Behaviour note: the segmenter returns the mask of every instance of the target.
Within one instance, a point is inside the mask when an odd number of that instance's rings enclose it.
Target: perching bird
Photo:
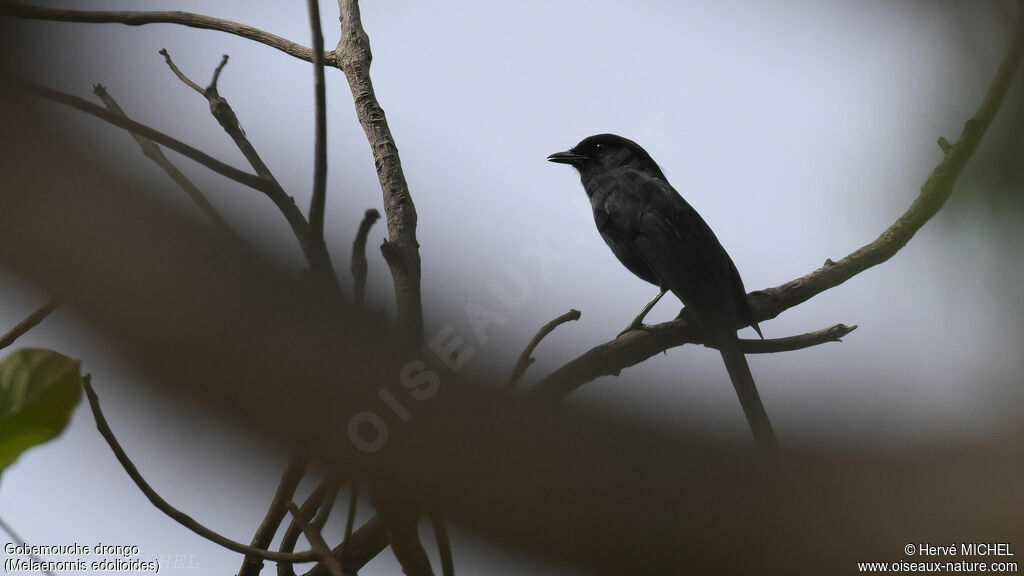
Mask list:
[[[757,443],[763,447],[776,448],[777,442],[735,332],[748,324],[761,334],[749,307],[741,278],[733,262],[708,225],[668,182],[660,168],[643,148],[631,140],[612,134],[601,134],[586,138],[570,150],[550,155],[546,160],[573,166],[580,174],[584,189],[590,200],[598,230],[619,261],[636,276],[659,287],[660,293],[640,314],[626,330],[643,329],[642,319],[666,291],[672,291],[683,303],[703,330],[709,343],[719,349]]]

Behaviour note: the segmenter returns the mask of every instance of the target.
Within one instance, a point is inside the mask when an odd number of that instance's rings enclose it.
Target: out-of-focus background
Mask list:
[[[396,139],[419,215],[427,336],[449,328],[477,349],[466,370],[510,366],[538,326],[573,307],[584,315],[544,340],[526,383],[619,332],[656,291],[619,266],[597,234],[577,176],[543,158],[597,132],[619,132],[647,148],[679,191],[702,213],[732,255],[749,290],[781,285],[872,240],[909,206],[931,169],[942,159],[936,138],[954,139],[979,104],[1007,45],[1015,11],[1014,2],[910,1],[638,2],[625,11],[620,2],[496,3],[449,0],[445,2],[363,2],[361,9],[374,52],[372,78]],[[761,326],[768,337],[788,336],[841,322],[860,326],[841,344],[748,359],[783,445],[833,451],[903,453],[964,443],[994,434],[1014,422],[1022,394],[1021,202],[1024,92],[1018,80],[948,205],[893,259]],[[18,47],[0,55],[3,66],[48,86],[92,99],[92,84],[102,83],[130,116],[241,167],[244,160],[208,112],[208,103],[173,76],[157,51],[166,47],[183,71],[204,87],[223,53],[231,56],[218,85],[275,175],[305,208],[312,182],[313,113],[310,65],[269,48],[221,33],[164,25],[138,27],[2,20],[0,27]],[[206,414],[153,393],[138,370],[69,310],[61,309],[16,344],[49,347],[82,360],[101,395],[112,426],[145,476],[168,500],[224,534],[246,542],[262,518],[287,456]],[[241,559],[183,530],[150,506],[115,462],[83,405],[59,440],[28,452],[2,476],[0,514],[30,543],[134,544],[180,574],[236,571]],[[749,433],[717,352],[688,346],[582,388],[571,401],[627,413],[670,431],[747,443]],[[382,208],[373,161],[340,71],[327,70],[330,163],[326,235],[338,271],[347,271],[351,240],[365,208]],[[73,148],[134,186],[185,211],[196,210],[123,131],[58,105],[40,103],[36,110]],[[281,216],[267,199],[169,153],[253,245],[298,270],[302,256]],[[165,0],[146,9],[182,9],[240,21],[309,45],[308,21],[303,3]],[[479,574],[568,573],[567,569],[515,556],[456,531],[454,546],[460,568]],[[47,299],[12,272],[0,269],[0,332],[16,323]],[[391,279],[377,247],[386,232],[380,223],[370,234],[369,300],[375,308],[392,311]],[[481,342],[467,319],[466,305],[480,305],[500,317]],[[517,293],[515,278],[526,281],[522,306],[511,307],[495,294],[494,284]],[[338,41],[337,7],[323,3],[327,47]],[[363,569],[366,575],[400,573],[388,551]],[[650,319],[672,319],[680,305],[667,296]],[[88,9],[139,9],[137,3],[96,1]],[[325,530],[337,539],[342,531],[340,513]],[[46,6],[82,8],[73,2],[34,2]]]

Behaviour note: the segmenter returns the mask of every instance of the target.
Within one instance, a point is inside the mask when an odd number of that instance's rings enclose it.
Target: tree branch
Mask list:
[[[330,482],[325,478],[317,486],[300,507],[300,513],[303,518],[311,519],[319,508],[323,501],[330,486]],[[292,552],[302,531],[301,527],[293,518],[282,538],[279,550],[283,552]],[[281,562],[276,565],[278,576],[295,576],[293,565],[289,562]]]
[[[104,120],[109,123],[144,137],[183,155],[230,179],[267,194],[270,184],[258,175],[250,174],[221,162],[198,150],[178,140],[145,125],[134,121],[122,115],[114,113],[81,98],[29,82],[13,79],[13,84],[25,92],[40,98],[63,104]]]
[[[287,194],[246,135],[236,115],[227,100],[219,94],[217,84],[221,72],[228,61],[228,56],[224,55],[214,74],[210,85],[205,89],[201,90],[201,94],[208,100],[211,113],[229,136],[255,171],[267,184],[263,190],[283,215],[291,228],[315,276],[334,292],[340,295],[340,288],[324,242],[311,242],[311,229],[302,212],[297,206],[293,197]],[[167,50],[161,48],[160,53],[170,68],[185,84],[194,89],[197,85],[186,77],[174,64]]]
[[[513,369],[511,376],[505,384],[505,389],[511,389],[523,375],[529,366],[533,364],[535,360],[532,356],[533,352],[543,339],[561,324],[571,321],[576,321],[582,316],[578,310],[572,309],[570,311],[554,319],[543,326],[530,341],[519,357]]]
[[[32,313],[13,328],[0,337],[0,349],[4,349],[14,343],[17,339],[42,322],[45,318],[62,304],[62,300],[58,299],[53,299]]]
[[[166,156],[158,145],[152,141],[135,133],[129,132],[141,149],[144,155],[149,158],[170,176],[173,181],[181,187],[202,212],[214,225],[239,241],[244,242],[241,236],[213,206],[206,197]],[[108,110],[114,113],[127,116],[119,105],[101,84],[95,84],[94,93],[101,99]]]
[[[959,140],[947,148],[943,159],[930,174],[910,208],[875,240],[836,262],[830,259],[819,269],[782,285],[748,294],[754,319],[759,322],[768,320],[824,291],[835,287],[863,271],[888,260],[909,241],[920,228],[941,208],[952,192],[954,183],[977,147],[996,114],[1010,85],[1024,50],[1024,17],[1018,16],[1015,32],[1010,46],[977,113],[966,122]],[[701,342],[702,336],[696,327],[680,319],[654,326],[648,331],[633,331],[593,348],[561,367],[537,384],[536,393],[557,395],[565,394],[598,377],[619,374],[622,369],[635,365],[670,348],[684,344]]]
[[[265,517],[252,539],[251,546],[258,549],[268,549],[287,512],[295,492],[307,469],[307,462],[304,457],[293,454],[288,463],[273,497]],[[237,576],[258,576],[264,565],[261,558],[253,555],[246,555]]]
[[[353,276],[354,288],[354,303],[358,306],[362,306],[365,299],[365,292],[368,270],[368,264],[366,256],[366,246],[368,234],[373,225],[380,217],[379,211],[371,208],[366,211],[359,227],[353,246],[350,270]]]
[[[0,529],[7,533],[14,542],[23,546],[26,546],[26,541],[6,522],[0,516]],[[30,550],[28,556],[36,562],[40,564],[44,562],[39,556]],[[46,569],[48,570],[39,570],[47,576],[57,576],[52,570]]]
[[[353,481],[350,486],[349,499],[349,504],[346,516],[346,521],[343,542],[347,543],[351,546],[358,501],[358,497],[359,491],[358,486],[358,482]],[[352,563],[347,552],[350,547],[343,547],[340,561],[344,570],[348,570]]]
[[[740,339],[741,348],[745,354],[760,354],[786,352],[799,350],[831,342],[842,342],[841,338],[857,329],[857,325],[849,326],[842,324],[837,324],[828,328],[795,336],[771,339]]]
[[[324,43],[320,18],[319,0],[308,0],[308,7],[312,37],[312,46],[314,78],[315,112],[314,172],[313,189],[309,214],[311,243],[324,243],[324,218],[326,195],[327,156],[326,113],[326,93],[324,71],[323,47]]]
[[[450,541],[445,520],[440,514],[435,512],[429,515],[437,543],[440,561],[442,568],[442,576],[454,576],[454,567]]]
[[[311,562],[317,560],[318,556],[314,552],[292,553],[282,553],[269,551],[240,543],[232,540],[211,530],[172,506],[157,493],[143,478],[134,464],[124,451],[109,426],[100,408],[98,398],[91,384],[90,376],[83,376],[83,386],[99,432],[103,437],[126,472],[137,486],[156,508],[183,526],[200,536],[234,552],[256,556],[270,561]]]
[[[379,516],[374,516],[348,538],[343,543],[332,550],[333,555],[342,562],[343,568],[350,573],[354,573],[361,569],[371,560],[382,552],[388,546],[388,531]],[[302,576],[325,576],[329,573],[323,563],[318,563]]]
[[[16,3],[0,3],[0,14],[25,19],[89,23],[117,23],[133,26],[157,23],[174,24],[195,28],[213,30],[224,32],[258,42],[297,58],[312,62],[312,51],[304,46],[254,27],[227,20],[193,13],[178,11],[91,11],[52,9]],[[338,66],[331,53],[326,53],[325,62],[334,67]]]
[[[288,510],[292,515],[295,521],[303,531],[311,545],[313,549],[317,554],[321,562],[325,565],[332,576],[343,576],[341,567],[337,560],[332,554],[330,549],[324,540],[318,527],[306,521],[302,513],[294,502],[288,502]]]
[[[338,0],[342,27],[341,39],[335,50],[335,54],[350,86],[358,118],[370,144],[383,194],[383,203],[388,225],[388,238],[380,248],[391,270],[394,285],[398,323],[408,331],[410,341],[421,343],[423,334],[423,315],[420,289],[421,262],[416,234],[417,214],[403,171],[400,158],[383,110],[376,98],[369,73],[372,56],[368,37],[362,26],[357,0]]]

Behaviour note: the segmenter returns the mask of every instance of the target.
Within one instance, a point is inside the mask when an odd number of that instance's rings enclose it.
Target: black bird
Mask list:
[[[659,287],[660,292],[626,330],[643,329],[642,319],[666,291],[672,291],[684,304],[706,335],[709,343],[719,349],[757,443],[764,447],[776,448],[777,442],[735,332],[748,324],[761,334],[749,307],[741,278],[731,259],[709,226],[668,182],[660,168],[643,148],[631,140],[612,134],[601,134],[586,138],[570,150],[550,155],[547,160],[572,166],[579,172],[585,192],[590,200],[598,230],[619,261],[636,276]]]

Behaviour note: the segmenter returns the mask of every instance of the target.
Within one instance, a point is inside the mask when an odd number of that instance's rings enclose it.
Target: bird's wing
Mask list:
[[[665,181],[650,176],[643,181],[641,189],[647,200],[644,207],[637,215],[637,233],[634,244],[637,255],[644,260],[665,287],[673,291],[694,313],[707,330],[735,329],[738,320],[745,319],[746,303],[742,290],[742,284],[728,255],[713,232],[700,215]],[[742,301],[738,301],[737,294],[742,295]]]

